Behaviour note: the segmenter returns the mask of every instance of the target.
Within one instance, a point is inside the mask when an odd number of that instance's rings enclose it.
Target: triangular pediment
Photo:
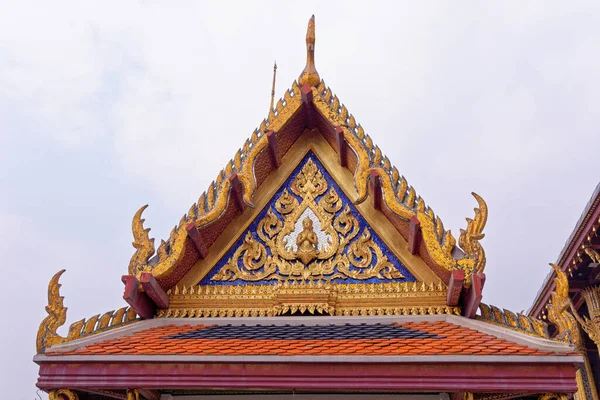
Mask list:
[[[321,281],[331,283],[354,283],[415,282],[414,276],[387,245],[373,227],[368,223],[314,153],[309,151],[256,217],[210,271],[201,281],[199,285],[220,285],[271,284],[288,281]]]

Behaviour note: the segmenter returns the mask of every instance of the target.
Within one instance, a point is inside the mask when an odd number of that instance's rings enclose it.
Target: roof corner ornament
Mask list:
[[[550,264],[557,276],[554,280],[556,289],[551,294],[551,300],[548,306],[548,320],[556,326],[558,330],[557,340],[570,343],[575,346],[580,350],[582,345],[580,331],[575,317],[569,312],[569,308],[572,307],[568,292],[569,288],[568,278],[565,272],[560,269],[556,264]]]
[[[36,350],[38,354],[42,353],[44,350],[53,345],[62,343],[66,341],[76,339],[79,335],[83,326],[83,320],[75,323],[71,325],[67,338],[58,335],[57,330],[66,323],[67,308],[63,305],[64,297],[60,295],[60,289],[61,285],[59,282],[60,277],[66,271],[62,269],[53,276],[49,282],[48,289],[48,304],[45,308],[48,315],[44,319],[39,326],[36,341]]]
[[[310,86],[317,86],[320,82],[320,78],[319,74],[316,69],[315,64],[314,58],[315,36],[315,18],[313,14],[309,21],[308,26],[306,38],[307,52],[307,60],[306,65],[300,76],[298,81],[301,87],[306,84]]]
[[[486,264],[485,252],[480,242],[484,238],[485,234],[483,232],[487,221],[488,213],[487,205],[483,198],[472,191],[472,194],[478,202],[479,207],[474,208],[475,215],[473,219],[467,218],[467,226],[466,230],[460,229],[459,245],[468,257],[474,260],[472,273],[479,273],[483,272]]]
[[[154,244],[154,238],[150,238],[149,235],[150,228],[144,228],[143,224],[145,220],[142,217],[142,213],[149,205],[144,205],[134,215],[132,223],[132,230],[134,241],[131,243],[136,250],[130,261],[128,270],[129,274],[136,276],[141,271],[143,271],[150,257],[154,255],[155,251]]]

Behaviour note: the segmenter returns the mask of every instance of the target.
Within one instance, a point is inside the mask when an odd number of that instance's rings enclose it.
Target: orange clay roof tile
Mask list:
[[[244,325],[240,326],[224,325],[173,325],[151,328],[126,336],[97,343],[74,351],[59,353],[48,352],[49,355],[93,355],[104,354],[151,355],[155,354],[206,355],[445,355],[547,355],[552,354],[488,335],[475,330],[446,322],[415,322],[384,324],[308,325]]]

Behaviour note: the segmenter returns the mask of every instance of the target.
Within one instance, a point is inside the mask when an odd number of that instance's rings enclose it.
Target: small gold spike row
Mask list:
[[[169,291],[170,301],[170,309],[158,311],[157,317],[213,317],[274,316],[289,312],[296,313],[321,313],[333,315],[411,315],[460,314],[460,308],[445,306],[446,286],[442,283],[404,282],[392,282],[380,284],[331,284],[322,280],[312,281],[285,281],[270,285],[218,286],[197,286],[193,287],[177,286]]]
[[[494,306],[489,306],[481,302],[479,309],[481,314],[476,316],[477,319],[490,323],[501,326],[530,335],[545,338],[549,338],[547,326],[545,323],[532,317],[529,317],[521,313],[516,314],[505,309],[503,310]]]
[[[60,295],[60,289],[61,285],[59,282],[60,276],[66,271],[63,269],[54,275],[51,279],[48,286],[48,304],[46,307],[47,316],[41,323],[38,330],[36,341],[36,349],[38,354],[43,352],[51,346],[81,338],[127,324],[136,319],[136,313],[129,307],[125,307],[115,311],[111,311],[101,315],[96,315],[88,320],[81,320],[71,324],[67,337],[60,336],[57,331],[66,321],[66,316],[67,308],[63,306],[64,297]]]

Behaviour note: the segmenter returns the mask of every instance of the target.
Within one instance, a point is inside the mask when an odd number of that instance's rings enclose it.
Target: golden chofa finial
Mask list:
[[[315,19],[314,14],[309,21],[308,26],[306,38],[307,52],[307,62],[305,67],[303,71],[300,76],[298,81],[301,86],[307,84],[310,86],[317,86],[320,82],[320,77],[316,69],[314,61],[315,33]]]

